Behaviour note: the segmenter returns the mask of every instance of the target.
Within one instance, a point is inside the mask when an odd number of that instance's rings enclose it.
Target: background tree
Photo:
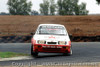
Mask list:
[[[38,11],[34,10],[31,12],[31,15],[39,15]]]
[[[95,0],[99,3],[97,4],[100,4],[100,0]]]
[[[50,8],[49,6],[50,11],[50,15],[55,15],[56,7],[55,1],[54,0],[50,0]]]
[[[63,3],[63,0],[58,0],[57,4],[58,6],[57,5],[58,9],[58,14],[60,15],[64,15]]]
[[[54,0],[43,0],[43,3],[40,4],[40,13],[43,15],[55,15],[56,7],[56,5]]]
[[[58,3],[58,14],[61,15],[87,15],[88,13],[88,11],[86,9],[86,5],[87,4],[83,3],[79,5],[78,4],[78,0],[58,0],[57,5]]]
[[[40,4],[40,13],[43,15],[49,15],[49,1],[47,0],[43,0],[43,3]]]
[[[31,11],[31,9],[32,3],[30,2],[27,3],[27,0],[8,0],[8,4],[7,2],[9,8],[8,8],[11,15],[29,15]]]
[[[79,13],[75,15],[87,15],[89,11],[87,10],[86,9],[86,3],[81,3],[83,4],[79,5],[79,10],[78,8]]]
[[[1,12],[0,15],[10,15],[10,14],[5,12]]]

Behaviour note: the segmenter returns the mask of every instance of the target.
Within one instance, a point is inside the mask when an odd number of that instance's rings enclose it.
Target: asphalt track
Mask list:
[[[100,62],[100,42],[84,42],[76,43],[78,42],[74,42],[72,43],[73,55],[71,56],[63,56],[62,54],[56,53],[40,53],[38,58],[35,58],[27,60],[19,60],[15,61],[17,60],[13,61],[2,61],[1,60],[0,65],[12,65],[12,63],[24,63],[22,64],[26,63],[24,64],[29,63],[35,63],[39,65],[39,64],[48,63],[46,62],[51,63],[51,62],[58,63],[64,63],[62,62],[66,63],[64,62],[69,63],[74,63],[78,62],[76,63],[91,62]],[[29,43],[1,43],[0,46],[0,51],[5,52],[9,52],[10,50],[10,52],[25,53],[30,54],[31,46],[31,44]]]

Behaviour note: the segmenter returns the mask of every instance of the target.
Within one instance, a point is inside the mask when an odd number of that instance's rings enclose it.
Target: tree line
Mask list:
[[[56,4],[55,1],[56,0],[43,0],[43,3],[40,3],[39,7],[40,5],[40,10],[39,11],[40,11],[40,15],[87,15],[89,11],[86,9],[86,3],[84,3],[78,4],[79,0],[57,0]],[[9,13],[12,15],[31,15],[29,14],[35,15],[39,15],[39,12],[38,11],[33,10],[34,11],[31,10],[32,4],[31,0],[30,2],[27,2],[27,0],[8,0],[7,4],[8,6]],[[95,0],[99,3],[97,4],[100,4],[100,0]]]
[[[97,4],[100,4],[100,0],[95,0],[99,3]]]

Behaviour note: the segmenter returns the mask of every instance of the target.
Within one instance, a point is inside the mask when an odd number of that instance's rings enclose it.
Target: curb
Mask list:
[[[33,57],[29,56],[21,56],[19,57],[6,58],[0,58],[0,61],[6,61],[19,60],[24,60],[31,59],[35,59]]]

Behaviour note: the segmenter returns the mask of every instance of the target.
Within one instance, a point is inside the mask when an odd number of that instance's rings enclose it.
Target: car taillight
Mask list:
[[[67,42],[65,41],[59,41],[58,44],[61,45],[66,45]]]
[[[32,44],[35,44],[36,42],[37,41],[32,38],[31,40]]]
[[[71,45],[71,41],[68,41],[67,45]]]
[[[42,40],[38,40],[38,44],[46,44],[46,41]]]

